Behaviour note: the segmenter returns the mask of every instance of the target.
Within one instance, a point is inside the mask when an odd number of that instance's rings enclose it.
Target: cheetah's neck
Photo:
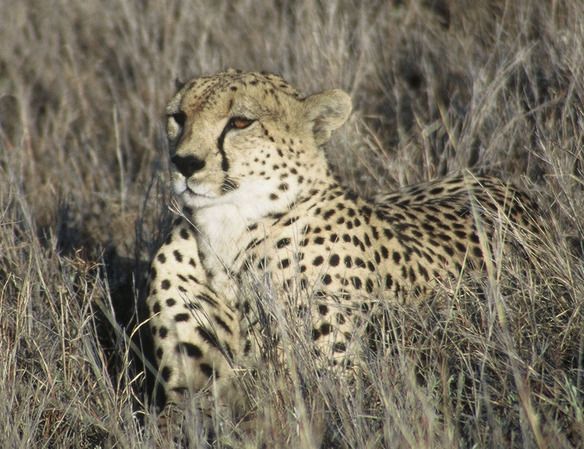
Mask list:
[[[275,214],[280,215],[295,209],[298,198],[304,198],[298,193],[293,196],[283,197],[279,200],[268,203],[260,201],[252,197],[238,198],[234,192],[229,200],[216,205],[195,210],[193,215],[194,223],[198,231],[197,239],[200,251],[203,256],[203,264],[212,281],[214,288],[224,290],[229,289],[228,284],[232,283],[232,274],[238,272],[235,263],[237,258],[254,237],[249,228],[267,219],[269,223]],[[335,182],[325,178],[311,182],[306,191],[327,191]],[[270,226],[262,226],[262,232],[271,233]],[[238,286],[230,286],[233,291]]]

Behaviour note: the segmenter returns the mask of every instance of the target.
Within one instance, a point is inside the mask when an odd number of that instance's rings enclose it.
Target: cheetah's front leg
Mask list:
[[[149,313],[149,324],[153,338],[156,360],[158,365],[159,381],[163,386],[167,404],[182,405],[186,394],[207,392],[200,396],[213,403],[212,393],[217,393],[220,398],[233,396],[222,392],[231,386],[233,378],[233,365],[240,350],[239,343],[240,328],[237,313],[208,286],[205,272],[200,261],[193,228],[183,220],[176,223],[169,237],[159,250],[151,265],[148,297],[146,301]],[[199,407],[208,415],[210,404],[201,403]]]

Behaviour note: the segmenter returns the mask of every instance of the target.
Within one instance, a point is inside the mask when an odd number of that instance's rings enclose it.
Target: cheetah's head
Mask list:
[[[345,122],[351,110],[351,98],[342,90],[330,90],[304,98],[279,76],[260,73],[246,73],[231,70],[214,75],[195,79],[184,85],[167,105],[167,132],[173,166],[172,177],[174,191],[186,206],[197,209],[228,205],[245,208],[248,218],[258,218],[269,213],[283,210],[315,182],[328,175],[328,169],[321,146],[330,138],[331,133]]]

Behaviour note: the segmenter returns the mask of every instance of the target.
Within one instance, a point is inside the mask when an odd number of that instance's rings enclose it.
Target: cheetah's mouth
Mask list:
[[[198,185],[192,186],[187,182],[183,179],[174,179],[173,185],[173,189],[176,196],[186,201],[193,201],[206,199],[211,200],[215,199],[217,195],[214,193],[210,187],[203,185]]]
[[[187,188],[183,193],[182,195],[189,195],[195,197],[211,199],[213,199],[215,198],[214,194],[213,196],[208,194],[202,193],[200,193],[189,188]]]
[[[194,189],[188,186],[180,192],[176,191],[174,192],[179,196],[185,196],[195,198],[202,198],[213,199],[217,197],[214,195],[208,189],[200,188],[196,188]]]

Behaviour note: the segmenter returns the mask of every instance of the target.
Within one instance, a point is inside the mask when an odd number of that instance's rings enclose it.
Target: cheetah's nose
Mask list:
[[[185,178],[189,178],[195,172],[202,169],[205,165],[205,161],[195,156],[190,155],[186,156],[180,156],[176,154],[170,158],[171,160],[178,170]]]

